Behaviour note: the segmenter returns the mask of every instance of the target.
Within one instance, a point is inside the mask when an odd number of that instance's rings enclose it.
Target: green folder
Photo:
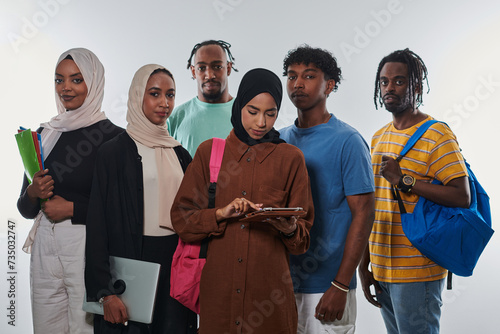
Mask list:
[[[31,131],[32,130],[28,129],[15,134],[16,140],[23,163],[25,170],[26,176],[31,184],[34,174],[40,170],[40,164],[38,158],[38,154],[36,150],[35,145],[33,141],[33,136]]]

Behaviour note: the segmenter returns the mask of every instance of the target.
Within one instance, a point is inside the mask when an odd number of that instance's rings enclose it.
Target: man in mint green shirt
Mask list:
[[[223,41],[208,40],[195,45],[188,61],[188,67],[191,71],[193,79],[197,79],[198,91],[197,96],[174,109],[168,120],[168,132],[187,149],[193,157],[200,143],[213,137],[226,138],[233,127],[230,120],[233,101],[233,97],[229,94],[228,85],[228,78],[233,68],[233,58],[229,49],[231,45]]]

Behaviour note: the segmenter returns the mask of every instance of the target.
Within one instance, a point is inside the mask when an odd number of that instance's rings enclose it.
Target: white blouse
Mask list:
[[[150,148],[134,140],[137,146],[139,155],[142,157],[143,181],[144,193],[144,235],[149,236],[166,236],[175,234],[175,231],[165,228],[159,226],[159,207],[158,174],[158,170],[156,162],[155,150],[154,148]],[[172,148],[172,152],[175,156],[175,161],[178,163],[177,157]],[[182,179],[182,175],[178,180],[179,186]],[[172,191],[177,191],[177,189],[172,189]]]

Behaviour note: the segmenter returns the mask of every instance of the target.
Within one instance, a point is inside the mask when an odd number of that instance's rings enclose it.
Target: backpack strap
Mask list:
[[[406,154],[429,128],[429,127],[438,122],[437,120],[428,120],[419,127],[410,138],[405,145],[402,150],[396,161],[400,162]],[[400,195],[398,190],[396,186],[393,186],[392,189],[393,196],[398,202],[399,208],[401,214],[405,214],[406,210],[403,203]]]
[[[396,159],[399,163],[400,162],[404,156],[415,144],[428,129],[428,128],[439,121],[436,120],[428,120],[428,121],[421,125],[410,138],[407,142],[400,154],[398,158]]]
[[[400,154],[396,160],[400,162],[404,156],[415,144],[428,129],[434,124],[440,122],[436,120],[428,120],[417,129],[407,142],[403,148]],[[398,190],[395,186],[392,190],[396,198],[397,198],[400,211],[401,214],[406,214],[406,210],[403,203],[400,195]],[[452,290],[452,279],[453,273],[450,271],[448,271],[447,280],[447,290]]]
[[[213,138],[213,142],[212,146],[210,162],[210,182],[217,182],[218,175],[220,170],[222,160],[225,147],[225,140],[220,138]]]
[[[218,138],[213,138],[213,141],[209,166],[210,170],[210,183],[208,191],[208,195],[209,199],[208,208],[215,208],[215,200],[216,186],[219,173],[221,166],[224,151],[225,147],[225,140]],[[208,244],[209,238],[204,238],[201,243],[199,258],[207,258]]]
[[[216,184],[221,166],[221,164],[225,147],[225,140],[220,138],[213,138],[213,141],[209,166],[210,170],[210,183],[208,193],[209,191],[209,203],[208,208],[215,208],[215,198]]]

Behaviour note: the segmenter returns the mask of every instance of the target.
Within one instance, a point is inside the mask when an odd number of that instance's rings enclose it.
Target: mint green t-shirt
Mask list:
[[[175,107],[172,114],[168,119],[168,131],[193,157],[198,147],[203,141],[216,137],[225,139],[229,134],[233,127],[230,120],[234,99],[225,103],[207,103],[200,101],[196,96],[194,98],[177,107]]]

